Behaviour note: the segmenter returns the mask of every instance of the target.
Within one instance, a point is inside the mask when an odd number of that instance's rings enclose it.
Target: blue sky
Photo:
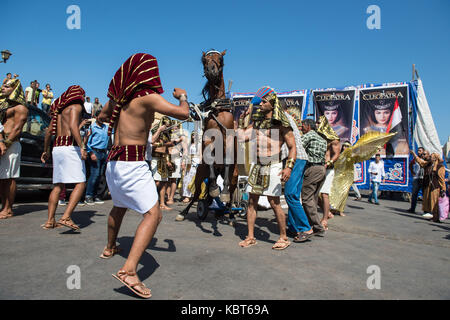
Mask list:
[[[411,65],[415,63],[423,82],[441,142],[445,142],[450,134],[448,100],[450,65],[450,0],[412,1],[367,1],[363,0],[321,1],[133,1],[82,1],[76,0],[38,1],[23,1],[3,0],[0,16],[3,26],[0,50],[8,49],[14,54],[6,64],[0,64],[0,73],[3,77],[7,72],[18,73],[25,85],[36,78],[42,86],[50,82],[57,97],[71,84],[80,84],[92,98],[97,96],[104,104],[109,83],[117,68],[133,53],[146,52],[158,57],[165,98],[174,103],[171,92],[174,87],[186,88],[191,101],[201,102],[200,93],[205,81],[202,75],[201,52],[213,48],[221,51],[227,49],[224,73],[226,82],[233,80],[233,91],[256,91],[260,86],[270,85],[279,91],[401,81],[411,81]],[[81,30],[70,30],[66,28],[67,7],[74,4],[81,8]],[[381,30],[370,30],[366,27],[367,7],[374,4],[381,8]]]

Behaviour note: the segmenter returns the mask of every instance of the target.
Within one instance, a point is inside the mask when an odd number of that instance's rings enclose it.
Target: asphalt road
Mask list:
[[[138,271],[141,280],[152,289],[153,299],[255,299],[450,299],[450,220],[440,224],[427,221],[418,214],[407,214],[408,202],[381,200],[381,206],[370,205],[365,198],[359,202],[348,200],[347,217],[335,217],[329,221],[329,230],[324,238],[315,237],[312,241],[300,244],[294,243],[283,252],[270,249],[279,236],[272,210],[259,211],[256,226],[257,245],[249,248],[239,248],[238,243],[246,236],[246,221],[239,218],[234,228],[210,214],[202,223],[196,217],[194,207],[184,222],[173,221],[183,205],[178,202],[173,211],[166,212],[154,238],[142,258]],[[109,200],[102,205],[77,207],[72,219],[82,227],[81,232],[72,232],[67,229],[43,230],[39,226],[46,221],[47,213],[46,193],[38,192],[19,193],[15,206],[16,217],[0,222],[0,299],[137,299],[134,295],[110,275],[121,268],[130,249],[135,230],[141,218],[138,213],[130,211],[125,217],[118,241],[124,252],[107,261],[98,257],[106,243],[106,220],[113,201]],[[68,289],[67,283],[74,274],[66,272],[69,266],[78,266],[80,273],[80,289]],[[367,285],[368,278],[375,275],[367,271],[369,266],[379,266],[380,289],[369,289]],[[57,218],[62,214],[64,207],[58,207]]]

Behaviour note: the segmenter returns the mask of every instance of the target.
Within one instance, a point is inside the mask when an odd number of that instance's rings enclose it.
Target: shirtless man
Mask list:
[[[15,179],[19,177],[20,169],[21,145],[19,141],[19,137],[23,127],[27,120],[28,110],[25,106],[25,101],[22,87],[18,79],[10,79],[1,87],[0,106],[0,126],[4,127],[0,135],[0,193],[2,200],[2,209],[0,212],[0,219],[6,219],[13,216],[12,206],[14,201],[16,190],[16,184]]]
[[[141,213],[143,218],[137,229],[129,255],[123,267],[113,276],[140,297],[151,298],[151,291],[139,279],[136,273],[137,266],[143,253],[148,246],[162,218],[158,202],[158,195],[154,181],[145,158],[145,148],[147,144],[150,127],[154,119],[154,113],[158,112],[179,119],[187,119],[189,115],[189,107],[185,90],[176,88],[173,92],[173,96],[180,101],[179,107],[166,101],[160,94],[163,93],[156,59],[148,54],[140,53],[132,55],[119,69],[110,84],[108,95],[110,99],[103,108],[99,117],[104,122],[111,118],[110,129],[115,128],[115,135],[114,144],[108,157],[106,176],[108,185],[114,205],[108,218],[108,240],[101,257],[110,258],[120,250],[116,245],[116,241],[123,218],[128,208]]]
[[[322,199],[322,203],[323,217],[321,223],[326,231],[328,228],[328,219],[333,217],[333,215],[330,211],[330,203],[329,196],[331,189],[334,177],[334,169],[333,165],[338,159],[340,154],[341,148],[340,140],[338,136],[331,127],[328,122],[326,116],[321,116],[318,126],[317,132],[323,136],[327,141],[327,150],[325,154],[325,160],[326,176],[323,184],[320,190],[320,194]],[[340,216],[345,216],[342,212]]]
[[[48,206],[48,221],[40,227],[44,229],[52,229],[62,225],[75,230],[80,230],[79,226],[72,221],[71,217],[74,210],[84,193],[86,177],[85,162],[87,155],[85,144],[80,134],[79,128],[82,116],[84,97],[84,90],[79,86],[70,86],[59,98],[55,100],[51,107],[52,117],[52,122],[50,126],[47,130],[44,142],[44,151],[41,157],[43,163],[47,162],[50,156],[50,146],[52,134],[56,136],[52,152],[53,164],[53,181],[54,187],[49,197]],[[56,223],[55,219],[55,214],[59,198],[61,191],[65,188],[65,184],[75,184],[68,203],[63,215]]]
[[[177,187],[177,179],[181,178],[183,168],[182,167],[182,163],[183,155],[186,151],[186,147],[185,138],[182,134],[179,125],[172,130],[171,139],[174,145],[169,147],[168,151],[170,156],[170,160],[174,167],[174,171],[170,174],[168,183],[167,193],[168,199],[167,204],[170,205],[174,204],[174,199]]]
[[[159,193],[160,208],[163,210],[173,210],[166,205],[165,199],[165,195],[168,188],[169,180],[169,171],[172,167],[169,157],[169,148],[175,144],[170,140],[170,135],[167,129],[160,131],[155,143],[152,144],[151,170]],[[169,118],[163,117],[160,122],[159,126],[170,127],[171,122]]]
[[[238,129],[238,139],[240,143],[252,140],[256,137],[256,148],[258,159],[257,163],[252,165],[250,169],[249,180],[249,189],[250,195],[247,213],[248,233],[247,237],[238,244],[242,247],[249,247],[257,243],[254,234],[254,230],[256,218],[256,213],[259,197],[263,195],[267,196],[270,204],[275,213],[279,228],[280,233],[280,237],[277,242],[273,245],[272,249],[281,250],[285,249],[291,244],[287,237],[286,230],[286,216],[280,204],[281,189],[281,182],[288,181],[295,163],[296,155],[295,139],[289,122],[280,106],[278,99],[274,90],[269,87],[264,87],[257,91],[256,95],[252,100],[253,105],[261,104],[258,111],[253,117],[253,124],[248,127],[244,132]],[[281,147],[285,142],[289,150],[288,160],[284,169],[281,160]],[[278,130],[278,135],[271,135]],[[246,114],[251,114],[248,110]]]

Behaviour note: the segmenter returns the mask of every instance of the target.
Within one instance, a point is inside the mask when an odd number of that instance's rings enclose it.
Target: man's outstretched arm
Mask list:
[[[144,104],[150,108],[154,111],[180,120],[184,120],[188,119],[189,115],[189,105],[187,101],[186,91],[182,89],[175,88],[173,94],[174,97],[180,101],[179,107],[165,100],[161,95],[155,94],[147,95],[143,97]]]

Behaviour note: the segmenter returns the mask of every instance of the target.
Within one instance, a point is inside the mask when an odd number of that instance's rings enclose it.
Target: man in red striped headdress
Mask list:
[[[108,156],[106,174],[107,181],[114,205],[108,219],[108,241],[100,257],[105,259],[110,258],[119,251],[116,241],[123,217],[128,208],[143,214],[143,219],[137,229],[131,251],[123,267],[113,276],[120,281],[136,294],[144,298],[152,297],[150,291],[139,279],[136,274],[137,265],[143,253],[153,236],[162,217],[158,202],[158,196],[155,183],[145,158],[145,154],[149,131],[156,112],[179,119],[187,119],[189,115],[186,90],[175,88],[172,95],[181,102],[179,106],[173,105],[160,96],[163,92],[156,59],[149,54],[139,53],[131,56],[118,70],[111,81],[108,92],[109,101],[105,105],[99,117],[101,121],[106,122],[110,119],[110,134],[114,129],[114,144]]]
[[[48,220],[42,227],[45,229],[51,229],[61,225],[65,226],[74,230],[79,230],[79,227],[72,221],[71,216],[84,191],[86,178],[84,161],[87,157],[86,148],[80,134],[79,127],[83,110],[84,96],[85,92],[81,87],[73,85],[69,87],[59,98],[55,100],[51,107],[52,121],[45,136],[44,149],[41,159],[44,163],[49,159],[51,136],[56,136],[52,152],[53,164],[53,181],[54,187],[49,197],[48,210]],[[56,223],[55,219],[55,213],[57,206],[60,192],[64,187],[68,183],[76,185],[70,197],[69,202],[63,215]]]

